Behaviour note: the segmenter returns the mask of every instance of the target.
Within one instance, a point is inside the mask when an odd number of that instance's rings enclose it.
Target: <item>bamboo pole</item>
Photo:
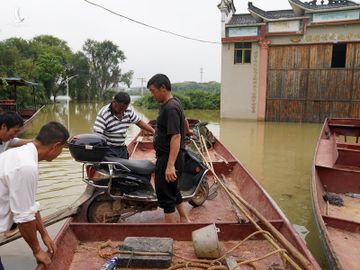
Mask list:
[[[224,183],[217,175],[214,170],[210,157],[209,153],[205,145],[207,155],[210,160],[209,165],[203,154],[197,146],[193,140],[193,142],[197,150],[202,157],[207,166],[214,176],[216,181],[218,181],[223,188],[228,194],[230,198],[234,201],[236,205],[246,216],[258,230],[263,230],[257,223],[247,212],[240,204],[240,203],[244,206],[256,216],[272,234],[302,265],[305,269],[309,270],[314,269],[308,260],[287,240],[267,219],[238,194],[233,191],[227,187]],[[296,269],[302,270],[285,252],[280,254]],[[278,245],[272,238],[265,234],[264,236],[275,248],[279,249]],[[204,138],[200,139],[203,145]]]

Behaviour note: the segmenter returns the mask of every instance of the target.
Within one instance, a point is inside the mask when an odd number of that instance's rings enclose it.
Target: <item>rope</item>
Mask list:
[[[120,246],[120,248],[127,248],[131,250],[119,250],[117,245],[116,249],[109,252],[102,252],[101,250],[107,247],[115,248],[111,245],[112,241],[110,239],[104,243],[100,244],[97,250],[99,256],[105,259],[110,259],[113,255],[120,254],[126,254],[146,256],[157,256],[172,255],[184,261],[184,262],[168,268],[168,270],[172,270],[184,268],[189,269],[193,267],[197,268],[201,268],[209,270],[226,270],[229,268],[221,263],[221,260],[225,259],[228,255],[240,246],[253,237],[259,234],[265,234],[271,236],[269,232],[262,230],[253,233],[248,236],[239,242],[233,247],[229,250],[225,252],[223,256],[214,260],[200,259],[191,259],[178,255],[174,253],[158,252],[143,252],[135,251],[130,247],[124,246]],[[241,262],[236,265],[237,266],[246,264],[252,267],[256,270],[258,269],[254,262],[261,260],[280,252],[286,252],[282,249],[278,249],[258,258],[247,260],[237,259]]]
[[[287,252],[286,251],[285,249],[278,249],[276,250],[275,250],[261,257],[253,259],[246,260],[237,264],[231,269],[229,270],[233,270],[238,266],[245,264],[252,263],[256,261],[262,260],[275,254],[283,252]]]

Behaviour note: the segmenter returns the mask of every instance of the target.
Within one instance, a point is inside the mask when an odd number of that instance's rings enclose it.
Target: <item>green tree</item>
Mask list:
[[[57,84],[61,78],[62,74],[64,74],[65,68],[62,63],[61,58],[56,55],[52,53],[42,53],[39,57],[36,62],[36,71],[38,79],[43,83],[47,96],[50,100],[51,95],[53,95],[55,101],[59,88]]]
[[[130,86],[133,74],[133,71],[129,71],[125,73],[122,73],[119,64],[124,62],[126,58],[123,52],[119,48],[119,47],[110,41],[106,41],[100,42],[89,39],[87,39],[83,47],[83,50],[88,58],[89,60],[90,66],[91,82],[90,80],[91,87],[97,89],[100,95],[100,98],[104,97],[105,91],[111,88],[116,88],[120,82],[121,83],[125,84],[129,87]]]
[[[72,52],[68,46],[66,42],[56,37],[49,35],[42,35],[34,38],[31,43],[34,49],[35,58],[35,62],[36,66],[35,71],[36,76],[43,85],[45,89],[46,95],[49,100],[52,94],[55,102],[56,97],[60,91],[64,88],[64,79],[68,76],[67,72],[69,64],[69,60],[72,54]]]
[[[26,40],[19,38],[10,38],[0,43],[0,76],[9,77],[21,77],[25,79],[30,79],[34,68],[34,58],[32,49],[30,44]]]
[[[72,67],[67,70],[69,76],[78,75],[77,77],[70,81],[71,87],[69,87],[69,94],[73,100],[74,99],[81,101],[88,101],[93,100],[96,95],[96,93],[91,89],[89,85],[90,77],[90,66],[87,58],[83,52],[77,52],[70,57],[70,61],[69,66]]]
[[[10,38],[1,42],[0,43],[0,76],[5,77],[19,77],[25,80],[37,82],[37,78],[33,75],[36,67],[35,60],[36,55],[33,47],[31,43],[21,38]],[[33,105],[33,97],[31,89],[27,87],[19,87],[17,94],[18,107],[25,107]],[[47,102],[42,84],[39,84],[36,88],[35,94],[36,96],[37,104],[43,104]],[[9,93],[5,93],[8,91],[1,91],[1,98],[9,98]],[[7,90],[4,86],[2,90]]]

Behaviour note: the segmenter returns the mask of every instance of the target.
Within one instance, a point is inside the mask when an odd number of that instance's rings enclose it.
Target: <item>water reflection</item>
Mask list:
[[[307,243],[316,258],[323,264],[323,259],[317,232],[313,222],[310,195],[310,187],[311,167],[314,149],[321,126],[317,124],[285,123],[264,123],[252,121],[219,120],[219,111],[200,111],[192,110],[186,112],[186,116],[208,122],[208,126],[213,132],[257,179],[279,205],[291,222],[303,226],[310,231],[306,238]],[[75,201],[84,189],[84,184],[80,181],[81,175],[81,164],[72,159],[68,150],[64,150],[60,157],[52,162],[40,162],[40,178],[37,197],[42,206],[44,216]],[[33,137],[44,123],[53,120],[59,121],[70,128],[70,135],[90,132],[98,111],[105,104],[70,103],[70,116],[68,121],[67,109],[66,104],[60,104],[48,105],[25,134],[26,137]],[[144,121],[156,118],[157,110],[147,110],[135,108]],[[133,125],[128,132],[128,141],[138,132],[138,128]]]

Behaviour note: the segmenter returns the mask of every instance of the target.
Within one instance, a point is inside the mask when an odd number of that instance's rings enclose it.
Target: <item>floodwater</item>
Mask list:
[[[326,269],[320,241],[314,222],[311,203],[310,186],[312,160],[317,139],[321,128],[320,124],[258,122],[254,121],[234,120],[220,120],[218,111],[202,111],[194,110],[185,112],[188,118],[195,118],[209,123],[208,127],[262,185],[277,203],[304,238],[311,251],[322,267]],[[40,162],[40,180],[38,186],[37,198],[42,208],[42,216],[48,215],[74,202],[82,192],[85,186],[81,179],[81,164],[74,161],[71,157],[69,152],[66,148],[57,159],[51,162]],[[66,104],[47,105],[23,137],[33,137],[44,123],[54,120],[62,122],[69,130],[71,135],[90,132],[97,112],[104,104],[70,103],[69,111]],[[7,270],[28,269],[33,269],[36,265],[31,252],[23,240],[19,239],[0,248],[0,254]],[[157,110],[145,110],[135,108],[144,121],[156,118]],[[132,126],[128,133],[128,140],[132,139],[139,130],[136,126]],[[50,234],[54,236],[60,227],[61,223],[49,227]]]

